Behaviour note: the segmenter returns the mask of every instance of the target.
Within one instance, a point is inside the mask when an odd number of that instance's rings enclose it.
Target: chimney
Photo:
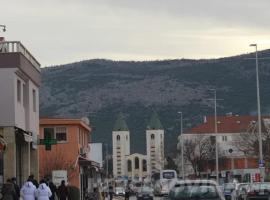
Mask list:
[[[5,38],[4,37],[0,37],[0,42],[4,42],[5,40]]]
[[[207,123],[207,117],[205,115],[203,118],[203,122],[206,123]]]

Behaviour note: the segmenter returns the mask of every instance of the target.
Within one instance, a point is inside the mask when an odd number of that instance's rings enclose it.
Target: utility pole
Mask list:
[[[181,135],[180,137],[181,141],[181,167],[182,175],[182,179],[185,179],[184,163],[184,143],[183,139],[184,141],[183,132],[183,121],[182,112],[177,112],[181,115],[180,116],[181,130],[180,128],[181,132],[180,131]]]
[[[214,102],[214,123],[215,145],[215,152],[216,168],[216,180],[219,185],[219,168],[218,151],[218,142],[217,138],[218,140],[217,133],[218,135],[217,120],[217,100],[224,100],[222,99],[217,99],[216,94],[216,89],[212,89],[210,90],[214,91],[214,99],[210,99],[208,100],[213,100]]]
[[[106,179],[107,185],[108,188],[108,177],[109,179],[108,170],[108,145],[109,144],[105,143],[105,147],[106,149],[105,150],[106,154],[105,152],[106,156],[105,154],[106,158],[105,156],[106,162],[106,177],[107,181]]]
[[[257,103],[258,121],[258,130],[259,154],[259,159],[260,177],[262,183],[264,180],[264,164],[262,148],[262,141],[261,124],[261,114],[260,101],[260,97],[259,80],[259,74],[258,61],[257,44],[250,44],[251,47],[255,47],[255,51],[256,69],[256,79],[257,97]]]

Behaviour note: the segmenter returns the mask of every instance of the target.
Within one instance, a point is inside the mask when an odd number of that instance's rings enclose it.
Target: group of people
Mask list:
[[[16,178],[8,179],[6,183],[4,184],[1,192],[2,196],[2,200],[17,200],[21,199],[26,200],[56,200],[55,196],[57,195],[58,199],[61,200],[67,200],[68,194],[68,190],[65,184],[65,181],[63,180],[58,188],[48,179],[42,179],[39,184],[38,184],[37,180],[35,180],[33,175],[30,175],[28,179],[22,187],[21,190],[16,182]]]

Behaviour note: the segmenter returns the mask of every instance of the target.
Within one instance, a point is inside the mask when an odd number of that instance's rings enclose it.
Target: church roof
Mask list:
[[[163,130],[163,127],[160,121],[157,113],[155,112],[154,111],[149,122],[147,126],[147,130]]]
[[[124,117],[122,113],[120,113],[119,115],[118,113],[117,119],[114,126],[113,131],[127,131],[129,130],[127,125],[124,119]]]

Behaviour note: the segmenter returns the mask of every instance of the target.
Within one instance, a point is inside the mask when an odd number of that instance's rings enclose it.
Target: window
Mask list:
[[[34,89],[32,90],[33,102],[33,111],[36,112],[36,90]]]
[[[19,80],[17,80],[17,101],[20,102],[21,102],[21,81]]]
[[[26,109],[27,103],[27,99],[26,90],[26,86],[27,85],[23,84],[23,105]]]
[[[128,136],[126,136],[126,140],[128,141]]]
[[[66,127],[56,127],[55,134],[56,132],[56,138],[57,142],[61,142],[59,143],[63,142],[66,142],[67,140],[67,134]]]
[[[147,161],[144,159],[143,158],[142,165],[143,171],[146,172],[147,170]]]
[[[120,135],[117,135],[117,139],[116,137],[117,141],[120,141]]]
[[[227,136],[222,136],[222,141],[225,142],[227,141]]]
[[[137,157],[135,157],[135,169],[139,169],[139,158]]]
[[[131,160],[128,160],[127,163],[128,168],[128,172],[131,172],[132,170],[132,164]]]
[[[154,140],[155,139],[155,135],[153,134],[151,134],[151,139]]]
[[[44,140],[45,138],[52,139],[54,138],[54,128],[44,128]]]

